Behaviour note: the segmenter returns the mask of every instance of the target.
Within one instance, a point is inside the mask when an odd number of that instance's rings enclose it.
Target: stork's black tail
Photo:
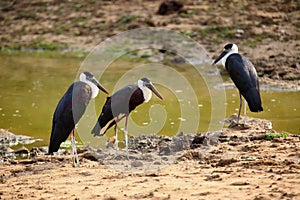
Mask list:
[[[97,121],[97,122],[91,132],[94,136],[103,136],[109,128],[115,124],[114,117],[112,112],[111,103],[111,97],[107,97],[107,99],[103,107],[100,115]]]
[[[59,145],[56,145],[59,143],[54,144],[51,142],[48,148],[48,154],[51,154],[49,155],[53,154],[53,153],[58,151],[59,147]]]
[[[91,132],[94,136],[100,136],[100,132],[101,128],[99,122],[97,122]]]
[[[48,151],[48,154],[53,154],[53,152],[57,152],[59,149],[61,142],[59,137],[57,137],[61,134],[60,133],[56,125],[54,123],[52,128],[50,140]]]
[[[73,123],[71,126],[65,126],[65,124],[57,123],[53,123],[50,140],[48,151],[48,154],[53,154],[53,153],[58,151],[60,146],[62,142],[66,141],[69,136],[71,132],[74,128],[74,127]]]
[[[258,112],[263,111],[263,109],[260,95],[259,91],[255,88],[252,88],[246,92],[243,94],[242,94],[246,100],[248,104],[249,108],[251,112]]]

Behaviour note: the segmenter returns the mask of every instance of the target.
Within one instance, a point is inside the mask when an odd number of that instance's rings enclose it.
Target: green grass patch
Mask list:
[[[206,37],[208,35],[208,31],[205,29],[202,28],[198,30],[198,32],[202,37]]]
[[[198,29],[198,33],[203,37],[210,37],[210,39],[213,39],[215,43],[220,43],[225,39],[230,39],[235,38],[235,30],[238,28],[231,26],[223,26],[211,25],[210,27],[206,28],[202,28]]]
[[[132,15],[123,15],[118,21],[118,23],[122,24],[126,24],[131,22],[135,20],[136,18],[136,16]]]
[[[20,12],[18,16],[17,15],[17,19],[36,19],[37,17],[36,13],[34,12],[27,12],[23,11],[25,12]]]
[[[189,11],[187,12],[183,12],[179,13],[179,16],[183,18],[190,18],[194,13],[195,15],[195,11]]]
[[[181,31],[182,34],[186,36],[192,37],[196,36],[196,33],[195,32],[190,30],[185,30],[187,31]]]
[[[236,35],[235,34],[234,30],[235,28],[231,26],[216,26],[214,25],[208,28],[208,30],[209,33],[216,33],[217,35],[218,36],[224,38],[232,38]]]
[[[265,135],[265,139],[268,140],[275,140],[273,139],[278,138],[287,137],[289,134],[286,132],[280,134],[274,133],[266,133]]]
[[[278,40],[279,38],[277,36],[266,33],[262,33],[264,34],[254,36],[254,37],[247,39],[244,41],[243,40],[243,44],[248,46],[252,48],[254,48],[265,39],[272,38],[270,39]]]
[[[81,22],[84,22],[90,19],[90,17],[88,17],[82,16],[84,17],[79,17],[72,19],[72,23],[75,24],[77,24]]]

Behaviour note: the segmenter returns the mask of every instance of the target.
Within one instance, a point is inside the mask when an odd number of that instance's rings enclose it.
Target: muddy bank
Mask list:
[[[119,0],[115,1],[85,1],[81,0],[61,1],[36,0],[34,1],[5,1],[0,4],[0,22],[1,28],[0,41],[2,50],[37,50],[74,51],[81,50],[88,51],[107,38],[127,30],[144,27],[160,27],[178,31],[200,43],[207,49],[211,57],[215,57],[223,47],[224,43],[231,42],[237,43],[240,48],[240,52],[250,58],[257,69],[259,76],[275,80],[281,80],[299,86],[300,74],[300,67],[299,12],[300,5],[298,1],[291,1],[287,3],[280,1],[267,2],[263,1],[242,1],[227,3],[215,1],[184,1],[184,3],[166,3],[161,7],[162,0],[150,1],[140,1],[136,0],[130,1]]]
[[[62,155],[50,156],[39,154],[29,159],[1,162],[0,167],[1,171],[0,188],[0,194],[3,199],[17,198],[28,199],[87,199],[91,198],[106,199],[211,199],[240,199],[241,195],[247,196],[247,199],[295,199],[299,198],[300,176],[300,135],[293,135],[283,132],[279,133],[273,130],[269,121],[252,118],[248,118],[246,126],[227,128],[214,132],[200,133],[193,135],[179,134],[173,137],[157,136],[151,135],[131,138],[130,151],[130,157],[129,161],[122,150],[117,158],[114,149],[105,149],[97,150],[89,148],[79,151],[81,166],[76,168],[72,167],[70,154],[68,150]]]

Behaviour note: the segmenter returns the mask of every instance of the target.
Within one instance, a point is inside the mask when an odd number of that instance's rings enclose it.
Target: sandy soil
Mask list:
[[[30,159],[0,163],[1,176],[0,181],[0,199],[300,199],[300,136],[290,135],[286,133],[278,133],[270,129],[270,121],[251,118],[247,119],[247,130],[241,127],[225,128],[219,131],[194,135],[188,143],[190,148],[172,151],[173,137],[168,144],[172,153],[157,156],[161,149],[159,145],[151,151],[142,154],[135,151],[130,151],[130,160],[126,160],[125,156],[115,159],[111,158],[101,159],[101,155],[106,155],[105,150],[100,151],[84,150],[79,154],[81,165],[77,168],[72,167],[70,154],[53,156],[38,155]],[[143,160],[138,155],[146,157],[147,153],[153,155],[151,162],[157,164],[157,168],[149,168],[149,160]],[[98,156],[90,156],[97,152]],[[156,141],[152,140],[152,146]]]

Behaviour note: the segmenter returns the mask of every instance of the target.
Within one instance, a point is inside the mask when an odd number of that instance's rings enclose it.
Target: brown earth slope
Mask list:
[[[73,50],[89,50],[106,38],[127,30],[142,27],[162,27],[179,31],[186,35],[191,37],[201,44],[211,53],[211,57],[215,57],[227,42],[237,43],[242,53],[250,58],[254,63],[260,76],[264,76],[265,82],[269,79],[291,81],[299,85],[300,75],[300,43],[299,39],[300,15],[300,1],[285,1],[278,0],[274,1],[191,1],[193,0],[183,1],[183,7],[175,11],[161,15],[157,13],[159,7],[162,1],[134,0],[127,1],[123,0],[88,1],[78,0],[69,1],[65,0],[60,1],[56,0],[12,1],[5,0],[0,2],[0,38],[1,50],[9,49],[24,50],[33,49],[60,50],[64,49]]]

